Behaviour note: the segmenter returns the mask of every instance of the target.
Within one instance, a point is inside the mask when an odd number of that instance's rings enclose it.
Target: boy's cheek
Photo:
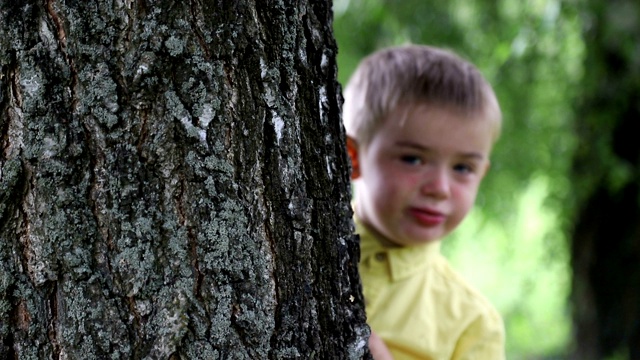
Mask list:
[[[388,191],[406,191],[414,189],[419,187],[420,179],[419,175],[403,173],[388,173],[384,178],[383,182]]]
[[[467,186],[459,187],[455,187],[452,191],[452,195],[454,198],[461,199],[461,204],[468,210],[474,205],[477,195],[479,182],[474,184],[467,184]]]
[[[404,177],[400,177],[400,178],[402,182],[402,188],[406,190],[420,190],[422,179],[418,176],[402,176]]]

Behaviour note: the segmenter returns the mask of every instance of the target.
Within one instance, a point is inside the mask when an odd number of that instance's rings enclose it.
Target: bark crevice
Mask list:
[[[60,345],[58,329],[60,319],[59,318],[59,308],[58,285],[58,281],[51,281],[49,284],[49,293],[47,298],[48,320],[48,330],[47,334],[52,347],[53,359],[61,359],[62,350]]]
[[[204,54],[204,58],[209,61],[211,58],[210,50],[209,49],[203,33],[198,23],[199,14],[202,12],[197,10],[197,0],[189,0],[190,12],[191,18],[191,22],[190,22],[192,30]]]
[[[76,70],[73,58],[67,53],[67,36],[64,25],[64,19],[61,14],[58,13],[54,0],[46,0],[45,5],[46,11],[54,25],[56,30],[55,35],[58,43],[58,47],[62,54],[65,61],[69,67],[71,77],[70,86],[71,99],[70,100],[71,109],[75,110],[77,106],[78,102],[77,86],[79,82],[77,70]]]
[[[2,110],[5,116],[1,123],[0,132],[1,159],[3,162],[15,156],[20,149],[12,144],[12,138],[11,129],[16,126],[20,127],[22,126],[15,123],[21,121],[22,96],[22,90],[20,84],[20,75],[15,50],[10,53],[11,62],[6,67],[5,73],[1,75],[7,79],[6,103],[2,104]],[[0,171],[0,180],[4,176]]]

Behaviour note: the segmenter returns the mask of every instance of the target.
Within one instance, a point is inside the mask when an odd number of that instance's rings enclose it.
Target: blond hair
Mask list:
[[[366,146],[384,117],[400,104],[445,106],[472,116],[480,116],[495,122],[495,140],[499,136],[501,121],[501,112],[495,95],[491,87],[475,66],[449,51],[424,45],[406,45],[380,50],[365,58],[360,64],[347,84],[344,93],[343,119],[347,134],[352,137],[361,145]]]

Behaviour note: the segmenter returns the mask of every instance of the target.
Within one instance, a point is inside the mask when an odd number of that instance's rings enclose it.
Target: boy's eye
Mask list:
[[[400,158],[402,162],[411,165],[418,165],[422,163],[422,159],[420,157],[411,155],[404,155]]]
[[[454,171],[455,171],[459,173],[466,174],[472,173],[475,171],[474,170],[473,166],[466,164],[457,164],[453,166]]]

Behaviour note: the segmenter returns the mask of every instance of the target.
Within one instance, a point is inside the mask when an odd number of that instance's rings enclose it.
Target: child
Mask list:
[[[369,324],[373,331],[370,348],[374,357],[388,350],[395,359],[504,359],[504,332],[501,317],[488,301],[456,274],[439,252],[440,240],[456,228],[472,207],[481,181],[489,168],[489,155],[500,131],[501,113],[493,90],[474,66],[450,52],[432,47],[411,45],[382,50],[368,57],[359,65],[345,90],[344,123],[348,137],[347,144],[353,167],[355,227],[361,238],[361,258],[359,266]]]

